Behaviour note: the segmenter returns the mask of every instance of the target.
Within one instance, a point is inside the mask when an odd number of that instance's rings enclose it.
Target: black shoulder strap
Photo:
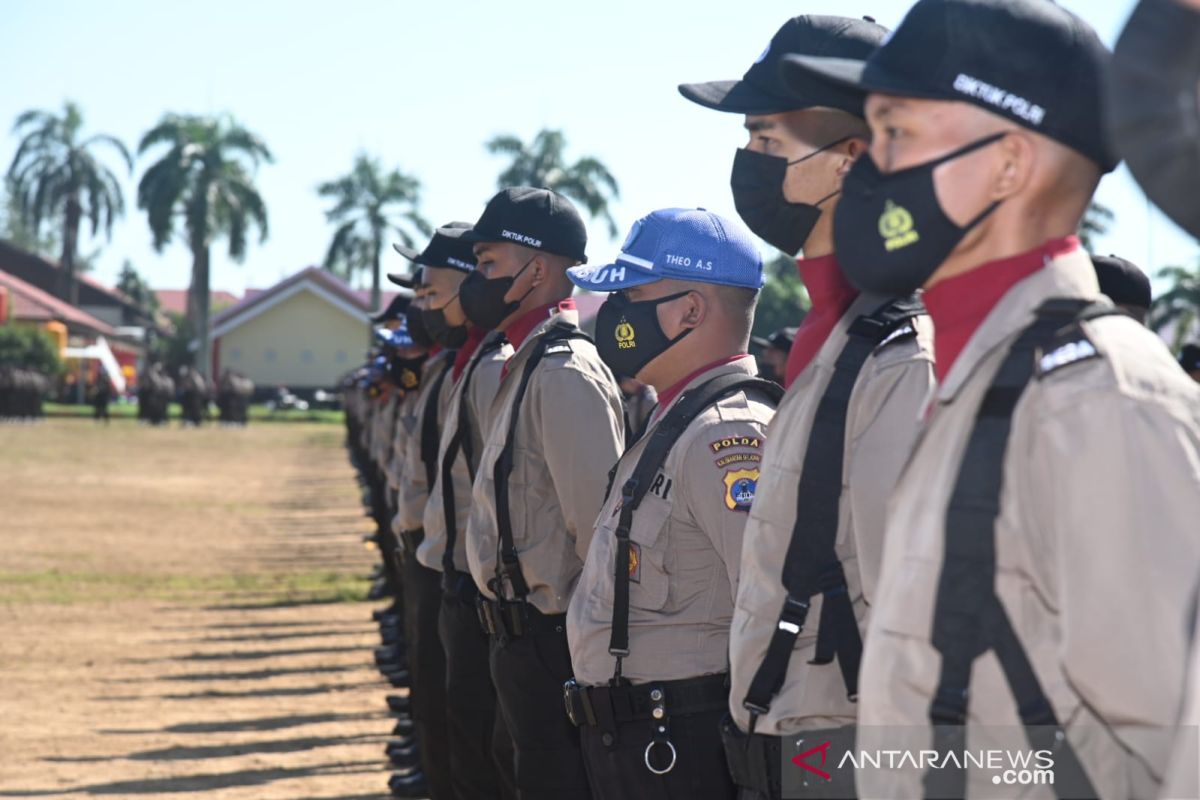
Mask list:
[[[445,548],[442,559],[443,569],[447,574],[454,570],[454,554],[457,537],[457,523],[452,472],[454,463],[461,449],[467,464],[468,470],[473,482],[475,472],[469,414],[469,396],[470,386],[476,369],[487,356],[499,350],[507,342],[501,334],[482,344],[466,366],[459,388],[459,402],[456,429],[445,450],[440,467],[441,488],[441,499],[446,531]]]
[[[622,501],[616,531],[616,555],[614,569],[614,600],[609,652],[616,657],[614,684],[620,681],[622,659],[629,654],[628,630],[629,620],[629,594],[630,534],[633,516],[677,440],[698,415],[724,397],[738,391],[756,391],[766,395],[773,405],[778,405],[783,395],[783,388],[772,382],[736,373],[730,373],[715,377],[682,395],[656,425],[633,471],[621,488]]]
[[[842,491],[846,425],[849,402],[859,375],[868,357],[878,348],[901,337],[916,335],[911,320],[925,312],[920,300],[913,297],[890,301],[871,313],[857,318],[848,328],[848,338],[834,365],[834,372],[818,404],[802,465],[794,524],[782,571],[782,583],[788,594],[764,659],[754,677],[742,705],[751,712],[751,728],[759,715],[766,713],[785,679],[796,638],[803,629],[813,595],[822,594],[823,600],[814,664],[827,664],[837,656],[849,697],[857,697],[857,674],[861,657],[862,643],[842,567],[835,551]]]
[[[437,473],[437,458],[440,438],[438,424],[438,402],[441,390],[448,375],[453,367],[454,355],[452,350],[447,356],[442,369],[430,389],[421,411],[420,453],[427,480],[427,491],[432,491]]]
[[[1053,709],[995,591],[996,555],[996,520],[1000,512],[1004,465],[1014,410],[1045,355],[1084,336],[1080,322],[1119,312],[1111,307],[1075,299],[1051,299],[1037,309],[1035,321],[1018,336],[1000,366],[979,407],[961,462],[946,514],[944,560],[938,583],[933,623],[932,644],[941,655],[941,674],[929,712],[939,746],[949,746],[966,722],[971,672],[975,659],[992,649],[996,654],[1035,749],[1040,741],[1055,752],[1055,789],[1059,796],[1096,797],[1090,782],[1061,730]],[[965,796],[965,772],[931,770],[926,779],[926,792],[935,796]]]
[[[497,598],[503,599],[503,585],[506,580],[512,589],[514,598],[523,601],[529,593],[528,585],[522,573],[514,540],[509,502],[508,478],[512,469],[517,425],[524,396],[532,375],[545,355],[559,346],[569,347],[568,340],[575,339],[592,340],[576,326],[563,322],[557,322],[538,338],[523,368],[511,407],[504,446],[493,467],[493,476],[498,533],[496,573],[489,586]]]

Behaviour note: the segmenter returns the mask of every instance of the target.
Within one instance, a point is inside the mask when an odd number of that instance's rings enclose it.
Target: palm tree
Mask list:
[[[1094,200],[1089,203],[1078,229],[1078,234],[1081,244],[1088,253],[1094,253],[1095,238],[1106,234],[1110,229],[1115,217],[1114,212],[1109,208]]]
[[[139,155],[161,144],[169,149],[143,175],[138,187],[138,207],[146,211],[155,249],[161,253],[175,233],[177,215],[181,220],[193,261],[187,316],[200,344],[196,367],[207,379],[210,371],[210,248],[221,235],[228,239],[228,254],[234,261],[241,262],[246,254],[248,228],[256,227],[262,243],[268,236],[267,209],[254,183],[254,174],[261,162],[271,163],[273,159],[264,141],[229,117],[215,118],[191,115],[166,114],[158,125],[144,135],[138,147]]]
[[[498,135],[487,142],[486,147],[490,153],[511,156],[512,162],[499,176],[498,189],[514,186],[531,186],[551,189],[576,200],[583,204],[593,218],[600,217],[607,223],[610,236],[615,237],[619,231],[609,210],[609,201],[619,198],[619,189],[616,180],[604,164],[594,157],[584,157],[569,165],[563,160],[566,141],[562,131],[545,129],[537,133],[532,142],[527,145],[514,135]]]
[[[413,229],[424,235],[432,234],[432,227],[419,213],[420,181],[396,169],[386,173],[378,159],[359,153],[350,173],[338,179],[320,184],[317,191],[321,197],[331,199],[335,204],[326,213],[327,221],[338,226],[332,239],[324,261],[324,268],[349,280],[357,273],[369,271],[372,279],[372,307],[378,309],[381,304],[381,260],[387,234],[394,233],[407,247],[414,247]]]
[[[56,292],[73,306],[78,302],[76,275],[79,228],[85,218],[90,222],[92,237],[102,228],[110,239],[113,219],[124,214],[124,199],[117,177],[96,155],[102,145],[114,149],[131,172],[132,160],[124,144],[113,136],[101,133],[83,137],[83,115],[75,103],[65,102],[62,115],[40,110],[30,110],[19,115],[13,129],[22,138],[7,174],[16,212],[24,226],[37,237],[45,220],[61,219],[61,271]]]
[[[1148,324],[1153,330],[1160,332],[1169,327],[1173,327],[1172,348],[1177,352],[1200,320],[1200,264],[1191,269],[1179,266],[1170,266],[1162,269],[1156,274],[1156,279],[1168,281],[1171,287],[1152,302]]]

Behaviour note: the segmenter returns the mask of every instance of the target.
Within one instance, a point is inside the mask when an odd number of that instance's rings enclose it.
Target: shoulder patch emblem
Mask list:
[[[544,355],[570,354],[574,351],[569,341],[563,341],[551,344],[547,346],[544,352]]]
[[[763,438],[755,436],[734,436],[724,438],[710,443],[709,446],[713,454],[719,453],[721,450],[733,447],[740,447],[757,449],[761,447]]]
[[[732,511],[748,512],[754,499],[756,488],[760,473],[758,468],[740,469],[726,471],[723,477],[723,483],[725,488],[724,499],[726,507]]]
[[[757,453],[740,453],[731,453],[717,458],[714,463],[719,467],[724,467],[732,464],[745,462],[760,463],[763,457]]]
[[[630,542],[629,559],[629,570],[628,568],[629,580],[633,583],[640,583],[641,549],[640,545],[634,542]]]
[[[1037,373],[1040,378],[1056,370],[1074,363],[1099,357],[1099,353],[1090,339],[1085,336],[1081,339],[1063,344],[1040,356],[1037,366]]]

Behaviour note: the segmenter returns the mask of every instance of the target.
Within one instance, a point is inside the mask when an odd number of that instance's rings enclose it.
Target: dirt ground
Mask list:
[[[149,429],[124,420],[99,428],[87,421],[59,419],[35,425],[0,425],[0,797],[104,797],[373,798],[385,795],[387,773],[382,751],[393,723],[383,708],[388,688],[370,664],[378,638],[363,597],[375,556],[360,540],[368,530],[337,424],[258,424],[245,429]]]

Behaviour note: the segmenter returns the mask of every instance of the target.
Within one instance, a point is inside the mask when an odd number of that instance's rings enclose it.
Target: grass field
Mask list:
[[[306,411],[292,410],[270,410],[264,405],[252,405],[248,411],[251,422],[314,422],[340,425],[344,424],[344,414],[341,410],[315,409]],[[93,414],[93,408],[89,405],[54,403],[47,403],[44,408],[48,417],[68,417],[91,418]],[[137,405],[130,403],[112,403],[109,407],[110,418],[119,419],[137,419]],[[171,403],[169,409],[169,418],[176,423],[182,417],[179,403]],[[216,421],[215,405],[212,409],[212,421]]]
[[[343,429],[333,424],[252,424],[246,428],[149,428],[121,418],[106,426],[63,416],[33,425],[0,426],[0,797],[175,797],[180,793],[225,798],[361,798],[378,796],[386,781],[382,748],[392,723],[383,712],[386,687],[371,667],[371,648],[379,643],[363,599],[374,558],[360,539],[369,529],[342,445]]]

